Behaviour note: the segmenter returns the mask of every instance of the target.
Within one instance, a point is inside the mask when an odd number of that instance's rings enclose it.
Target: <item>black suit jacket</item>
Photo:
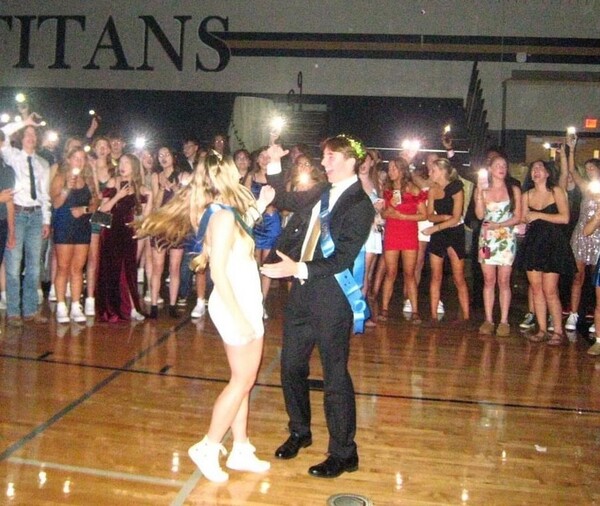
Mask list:
[[[357,181],[344,191],[331,211],[330,218],[330,233],[335,246],[335,252],[328,258],[323,258],[319,247],[315,253],[315,258],[307,263],[308,271],[308,281],[326,278],[343,271],[347,268],[351,269],[355,259],[368,236],[375,216],[375,211],[371,201],[362,188],[361,181]],[[289,210],[299,215],[292,229],[296,247],[299,252],[307,232],[313,207],[320,199],[321,195],[328,185],[323,184],[305,192],[288,192],[282,191],[282,180],[279,176],[269,178],[269,184],[273,185],[277,193],[274,203],[278,208]]]

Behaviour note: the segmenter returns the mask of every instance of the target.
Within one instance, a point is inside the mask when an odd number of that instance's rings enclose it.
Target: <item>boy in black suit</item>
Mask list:
[[[309,202],[311,218],[306,231],[298,240],[303,240],[301,262],[296,262],[279,251],[280,263],[262,265],[261,272],[272,278],[294,277],[285,312],[281,373],[286,408],[289,418],[290,437],[275,452],[276,457],[286,459],[295,457],[300,449],[312,444],[308,374],[310,356],[315,345],[319,348],[324,378],[324,406],[329,435],[328,458],[320,464],[310,467],[309,474],[316,477],[333,478],[358,469],[358,452],[354,440],[356,429],[356,413],[354,387],[348,370],[349,342],[353,320],[353,311],[335,275],[353,267],[354,262],[368,236],[375,214],[373,206],[358,180],[356,171],[366,154],[365,148],[357,141],[347,136],[336,136],[324,141],[322,163],[330,183],[324,192],[329,193],[329,232],[335,247],[333,253],[325,258],[318,244],[312,254],[313,229],[321,210],[322,195],[318,195]],[[279,158],[286,153],[277,146],[270,148],[271,167],[278,166]],[[275,205],[281,205],[282,195],[277,195]]]

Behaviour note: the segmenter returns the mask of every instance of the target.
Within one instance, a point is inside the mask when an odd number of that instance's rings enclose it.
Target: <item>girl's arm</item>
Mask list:
[[[585,223],[583,230],[583,234],[586,236],[592,235],[600,226],[600,207],[589,220]]]
[[[140,194],[145,195],[147,200],[145,204],[143,204],[142,209],[142,216],[144,217],[148,216],[153,208],[153,197],[152,193],[149,189],[142,185],[141,189]]]
[[[129,185],[123,187],[118,189],[114,196],[111,198],[106,197],[102,199],[102,203],[99,207],[99,210],[105,212],[110,212],[114,206],[120,199],[129,194],[133,191]],[[107,184],[107,188],[115,188],[117,183],[115,179],[111,178]]]
[[[451,218],[451,215],[440,215],[435,213],[434,203],[436,195],[439,198],[443,197],[443,191],[436,185],[431,185],[428,195],[427,212],[426,219],[431,222],[435,224],[442,222]]]
[[[159,193],[161,190],[159,183],[159,174],[155,172],[151,176],[151,186],[152,200],[156,205],[160,201],[159,198]]]
[[[560,155],[560,167],[559,182],[559,186],[566,191],[567,189],[567,184],[569,171],[566,152],[563,146],[558,150]],[[573,150],[570,151],[573,152]]]
[[[576,141],[572,141],[568,140],[566,144],[570,147],[569,154],[567,165],[568,165],[568,170],[573,179],[575,183],[581,190],[583,192],[587,190],[587,180],[581,176],[575,165],[575,151]],[[565,190],[566,190],[566,185],[564,186]],[[561,161],[562,164],[562,158]]]
[[[50,193],[50,197],[53,208],[57,209],[62,206],[65,202],[69,194],[69,192],[72,186],[71,182],[72,178],[68,178],[66,182],[67,184],[65,189],[65,178],[63,174],[57,173],[53,178],[51,184]]]
[[[522,198],[520,189],[516,185],[511,187],[509,191],[513,191],[515,206],[512,217],[500,222],[488,222],[487,225],[490,231],[491,230],[518,225],[522,220]]]
[[[256,337],[255,332],[243,313],[233,290],[227,271],[227,264],[234,244],[236,233],[235,217],[231,211],[223,209],[215,212],[210,218],[207,233],[207,242],[210,246],[210,262],[211,276],[214,283],[214,288],[230,312],[232,320],[236,322],[242,338],[249,342]]]
[[[528,223],[529,221],[527,217],[529,213],[528,204],[528,197],[529,191],[525,192],[523,192],[521,196],[521,223]]]
[[[452,195],[453,201],[453,211],[451,216],[441,215],[447,219],[442,220],[438,220],[437,224],[432,227],[434,232],[438,232],[445,229],[454,227],[459,223],[462,218],[463,205],[464,201],[464,192],[461,190]]]
[[[483,220],[485,216],[485,191],[478,186],[477,186],[475,190],[475,214],[478,220]]]

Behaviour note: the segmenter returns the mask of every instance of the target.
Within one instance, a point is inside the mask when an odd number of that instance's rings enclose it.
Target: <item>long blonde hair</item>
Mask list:
[[[197,166],[189,185],[179,190],[168,203],[154,211],[137,226],[137,237],[152,236],[157,238],[161,246],[181,244],[192,231],[197,232],[200,221],[210,203],[216,202],[232,207],[236,215],[236,227],[241,238],[248,244],[249,250],[253,252],[254,240],[246,231],[246,227],[251,228],[260,216],[254,197],[248,189],[239,183],[239,173],[231,157],[224,157],[212,150]],[[193,271],[204,268],[208,261],[208,255],[204,247],[202,253],[191,261]]]
[[[58,166],[56,174],[59,174],[63,179],[63,188],[67,190],[67,175],[71,169],[69,162],[72,156],[79,152],[83,153],[86,160],[83,167],[81,167],[81,176],[88,187],[94,199],[98,199],[100,197],[96,193],[92,170],[87,158],[87,154],[82,146],[78,146],[68,150],[64,159]]]

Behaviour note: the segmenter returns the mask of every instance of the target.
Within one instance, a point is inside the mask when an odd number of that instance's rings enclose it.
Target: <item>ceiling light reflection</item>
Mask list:
[[[271,485],[269,480],[263,480],[260,484],[259,490],[261,494],[266,494],[269,492]]]
[[[403,478],[401,473],[399,472],[397,472],[395,476],[395,486],[396,490],[401,490],[403,486]]]
[[[38,482],[39,488],[43,488],[47,481],[47,474],[43,468],[39,471],[38,476]]]
[[[175,473],[179,472],[180,462],[179,452],[173,452],[172,458],[171,469],[172,472]]]

